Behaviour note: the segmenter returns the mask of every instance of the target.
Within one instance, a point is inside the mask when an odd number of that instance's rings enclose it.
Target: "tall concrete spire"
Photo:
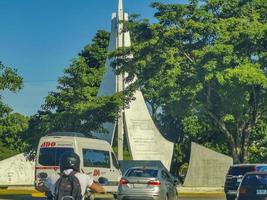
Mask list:
[[[123,31],[123,23],[120,22],[124,21],[123,3],[122,0],[119,0],[118,3],[118,8],[117,25],[118,29],[117,38],[117,48],[126,46],[125,45],[124,38],[125,33],[124,35]],[[117,124],[118,146],[118,158],[119,160],[123,160],[123,147],[124,129],[124,120],[123,111],[120,111],[118,114]],[[119,92],[123,91],[124,90],[123,86],[124,86],[123,82],[124,76],[123,74],[120,74],[116,76],[116,80],[117,86],[116,91]],[[118,69],[119,66],[115,67]]]
[[[112,144],[115,132],[117,133],[118,155],[118,160],[123,160],[123,148],[124,132],[128,143],[128,147],[133,160],[161,160],[165,167],[169,169],[170,167],[173,151],[173,144],[165,139],[161,134],[155,125],[149,113],[141,90],[137,90],[134,94],[135,100],[129,103],[129,108],[124,109],[118,113],[118,117],[115,123],[103,123],[103,127],[107,130],[109,134],[103,133],[98,133],[96,137],[105,139]],[[123,0],[118,0],[118,8],[117,12],[112,14],[112,25],[109,46],[109,51],[112,51],[118,48],[131,46],[130,33],[123,31],[124,22],[128,21],[128,14],[124,12],[123,5]],[[125,82],[128,73],[115,74],[111,64],[112,60],[107,59],[106,66],[107,68],[99,90],[99,96],[106,95],[112,95],[116,92],[121,92],[132,83]],[[130,59],[133,55],[128,55]],[[117,66],[118,69],[121,66]]]
[[[120,17],[122,15],[123,17],[123,2],[124,1],[120,0],[118,2],[118,13]],[[118,20],[122,20],[124,19],[120,19]]]
[[[117,21],[118,32],[117,39],[117,48],[119,47],[123,47],[124,45],[124,41],[123,43],[124,38],[123,29],[123,23],[120,22],[124,21],[123,3],[123,1],[122,0],[118,0],[118,6]]]

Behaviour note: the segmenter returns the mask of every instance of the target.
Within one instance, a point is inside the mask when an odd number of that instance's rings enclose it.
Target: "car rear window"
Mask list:
[[[95,167],[106,168],[110,168],[110,156],[109,151],[98,150],[92,149],[83,149],[83,162],[85,167]]]
[[[240,166],[236,167],[231,167],[229,171],[229,175],[237,176],[246,174],[246,173],[254,171],[255,167],[256,166]]]
[[[59,166],[59,162],[60,158],[63,153],[68,151],[73,152],[74,152],[73,148],[65,148],[55,147],[51,148],[51,147],[49,148],[40,148],[39,157],[39,164],[43,165],[44,166]]]
[[[159,170],[149,169],[130,169],[126,174],[126,176],[131,177],[153,177],[153,178],[157,177],[158,171]]]
[[[245,176],[245,177],[242,183],[242,186],[249,187],[253,187],[262,186],[266,187],[267,185],[267,174],[253,174],[249,175]]]

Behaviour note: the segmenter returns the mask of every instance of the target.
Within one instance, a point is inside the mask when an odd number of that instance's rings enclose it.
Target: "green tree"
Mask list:
[[[32,136],[31,142],[32,146],[28,148],[36,147],[38,141],[41,136],[53,131],[71,131],[82,132],[89,135],[91,131],[104,131],[102,125],[105,122],[114,121],[123,99],[121,94],[116,94],[112,96],[104,96],[98,97],[97,95],[103,75],[105,71],[105,63],[108,53],[108,49],[109,33],[101,30],[96,33],[96,34],[92,41],[92,44],[87,45],[82,51],[77,58],[74,59],[69,67],[65,69],[63,76],[58,79],[57,91],[49,93],[45,100],[45,104],[42,106],[42,110],[30,119],[30,127],[26,137]]]
[[[235,163],[245,162],[249,160],[249,149],[255,142],[252,136],[256,134],[266,134],[265,129],[258,128],[262,123],[266,123],[267,99],[266,93],[267,81],[266,73],[267,51],[267,21],[266,14],[267,2],[260,0],[245,1],[241,0],[205,0],[201,1],[193,0],[186,4],[165,5],[161,3],[153,3],[152,7],[157,9],[155,16],[159,23],[151,24],[146,20],[139,20],[135,18],[125,27],[132,32],[133,43],[132,47],[114,52],[112,56],[124,57],[128,54],[133,54],[132,59],[119,59],[114,63],[122,66],[121,71],[126,71],[129,75],[128,80],[132,81],[136,75],[138,79],[134,85],[141,88],[145,91],[149,91],[146,96],[148,102],[154,102],[160,110],[161,120],[166,116],[171,116],[167,119],[173,119],[172,123],[178,123],[176,133],[194,138],[229,154],[233,157]],[[217,137],[222,139],[222,144],[214,143]],[[163,127],[168,123],[165,121],[158,121]],[[265,133],[257,133],[262,130]]]
[[[23,140],[23,132],[27,129],[28,123],[28,118],[18,113],[13,112],[12,108],[5,104],[0,95],[0,160],[23,151],[26,145],[26,144]],[[0,62],[0,91],[8,90],[12,92],[16,92],[22,88],[22,78],[18,75],[16,70],[5,66]]]

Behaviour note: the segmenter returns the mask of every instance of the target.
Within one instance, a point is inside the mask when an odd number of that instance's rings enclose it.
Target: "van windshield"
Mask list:
[[[40,149],[39,158],[39,164],[40,164],[44,166],[59,166],[59,162],[60,158],[63,153],[68,151],[73,152],[74,152],[73,148],[62,148],[55,147],[51,148],[42,148]]]

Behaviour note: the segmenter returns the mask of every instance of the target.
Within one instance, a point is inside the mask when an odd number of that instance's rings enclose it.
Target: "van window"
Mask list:
[[[92,149],[83,149],[83,162],[85,167],[97,167],[106,168],[110,168],[110,158],[109,151],[105,151]]]
[[[117,160],[113,152],[112,154],[112,158],[113,166],[118,169],[120,168]]]
[[[74,152],[73,148],[62,148],[54,147],[52,148],[40,148],[39,157],[39,164],[43,165],[44,166],[59,166],[59,161],[62,154],[67,151]]]

